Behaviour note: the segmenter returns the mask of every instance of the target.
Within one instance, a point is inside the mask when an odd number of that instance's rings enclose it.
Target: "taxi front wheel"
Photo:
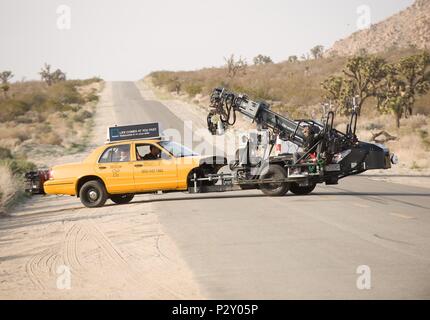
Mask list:
[[[106,190],[104,186],[101,182],[96,180],[92,180],[85,183],[81,188],[79,194],[82,204],[89,208],[100,207],[104,205],[108,198]]]
[[[115,203],[118,204],[124,204],[128,203],[134,198],[134,194],[118,194],[116,195],[111,195],[110,199]]]

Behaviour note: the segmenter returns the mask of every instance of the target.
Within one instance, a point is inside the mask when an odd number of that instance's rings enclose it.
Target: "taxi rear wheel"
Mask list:
[[[134,194],[119,194],[117,195],[111,195],[110,199],[115,203],[118,204],[124,204],[128,203],[134,198]]]
[[[89,208],[100,207],[104,205],[108,198],[106,190],[104,186],[101,182],[96,180],[92,180],[85,183],[81,188],[79,194],[82,204]]]

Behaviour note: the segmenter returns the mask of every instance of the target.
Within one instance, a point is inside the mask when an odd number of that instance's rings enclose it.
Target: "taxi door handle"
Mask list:
[[[144,165],[140,164],[136,164],[133,166],[138,167],[142,167]]]
[[[106,169],[106,167],[104,166],[100,166],[97,168],[102,169]]]

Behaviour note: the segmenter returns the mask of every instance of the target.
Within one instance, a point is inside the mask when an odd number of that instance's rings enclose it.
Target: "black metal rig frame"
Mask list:
[[[294,163],[292,154],[284,154],[269,158],[269,163],[280,165],[288,172],[287,178],[275,182],[297,183],[304,186],[318,183],[337,184],[339,179],[351,175],[358,174],[370,169],[387,169],[391,167],[392,156],[387,148],[382,145],[359,141],[356,136],[356,130],[358,115],[353,109],[345,134],[333,128],[334,115],[332,111],[328,112],[323,123],[310,119],[302,119],[292,120],[271,110],[269,105],[265,102],[259,102],[249,99],[246,95],[234,93],[222,88],[215,88],[211,95],[211,109],[207,118],[208,129],[213,135],[217,134],[220,126],[225,130],[236,123],[236,112],[243,114],[257,124],[259,128],[270,129],[273,137],[277,136],[284,141],[290,141],[300,147],[304,147],[305,139],[302,129],[306,126],[310,127],[316,138],[316,143],[310,148]],[[261,176],[249,176],[250,167],[245,164],[237,165],[237,162],[229,165],[234,173],[227,175],[213,175],[202,178],[193,177],[194,186],[190,188],[189,192],[222,191],[238,189],[237,185],[255,186],[257,189],[260,184],[274,182]],[[304,177],[290,177],[289,173],[292,168],[306,168]],[[317,154],[317,159],[309,160],[309,153]],[[313,166],[316,172],[309,173],[306,169]],[[271,139],[271,149],[276,139]],[[213,181],[222,181],[216,186]],[[219,123],[213,122],[215,115]]]

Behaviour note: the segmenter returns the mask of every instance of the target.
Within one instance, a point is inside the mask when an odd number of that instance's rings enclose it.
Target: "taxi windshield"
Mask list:
[[[198,153],[195,152],[188,148],[187,147],[175,142],[171,141],[162,141],[158,143],[161,145],[159,146],[161,146],[175,157],[181,157],[198,156]]]

